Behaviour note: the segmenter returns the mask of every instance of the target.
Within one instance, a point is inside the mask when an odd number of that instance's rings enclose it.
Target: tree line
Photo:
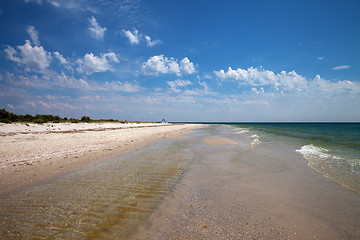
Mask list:
[[[79,119],[73,118],[67,118],[65,117],[63,118],[57,115],[56,116],[52,115],[47,115],[37,114],[33,116],[29,114],[23,115],[19,115],[12,113],[8,111],[3,108],[4,109],[0,109],[0,123],[14,123],[18,122],[23,123],[35,123],[39,124],[48,123],[57,123],[66,122],[75,123],[88,122],[86,123],[93,122],[106,122],[129,123],[153,123],[155,122],[143,121],[130,121],[124,120],[104,119],[100,119],[96,120],[92,119],[88,116],[83,116]]]
[[[18,115],[5,110],[6,109],[0,109],[0,122],[5,123],[23,122],[30,123],[37,123],[39,124],[51,122],[52,123],[69,122],[73,123],[88,122],[96,122],[100,121],[113,122],[120,122],[125,123],[128,121],[120,121],[112,119],[108,119],[94,120],[92,119],[88,116],[84,116],[79,119],[71,118],[69,118],[69,119],[65,117],[63,118],[59,116],[49,115],[36,114],[35,116],[29,115],[31,114],[22,115]]]

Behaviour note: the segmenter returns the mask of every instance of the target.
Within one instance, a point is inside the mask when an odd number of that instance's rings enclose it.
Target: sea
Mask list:
[[[308,166],[330,179],[355,192],[360,193],[360,123],[225,123],[233,128],[237,134],[246,134],[253,139],[252,145],[256,145],[270,143],[279,143],[289,145],[294,148],[294,152],[303,156],[308,162]]]

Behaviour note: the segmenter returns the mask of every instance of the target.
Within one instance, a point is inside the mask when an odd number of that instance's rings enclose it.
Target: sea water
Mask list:
[[[360,123],[240,123],[229,123],[228,125],[234,127],[234,132],[238,134],[247,134],[252,140],[251,145],[275,142],[290,145],[295,148],[293,153],[300,154],[308,161],[308,165],[328,178],[360,194]]]

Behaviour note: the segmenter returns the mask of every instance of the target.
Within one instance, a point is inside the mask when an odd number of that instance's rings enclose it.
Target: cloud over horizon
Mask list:
[[[296,6],[299,11],[293,12],[295,5],[291,1],[284,5],[268,4],[266,0],[224,3],[217,1],[209,1],[206,6],[209,11],[200,11],[202,6],[187,0],[173,7],[163,0],[155,3],[141,0],[19,0],[1,4],[0,45],[0,105],[18,112],[47,113],[52,111],[67,114],[93,114],[94,117],[156,120],[160,115],[170,120],[257,121],[294,121],[298,120],[335,121],[360,121],[360,84],[357,52],[360,48],[353,33],[360,28],[360,17],[352,11],[360,7],[357,1],[330,4],[320,12],[321,3],[317,1]],[[330,31],[318,31],[318,29],[330,29],[334,26],[342,26],[337,35]],[[345,12],[338,12],[340,18],[333,18],[333,13],[340,8]],[[246,34],[246,29],[259,29],[252,34]],[[263,23],[267,22],[267,31],[261,31]],[[235,14],[238,8],[245,10],[240,14]]]
[[[261,88],[266,86],[275,91],[281,91],[283,94],[285,91],[294,92],[303,92],[312,91],[332,93],[336,93],[338,94],[343,93],[345,94],[351,92],[355,94],[360,94],[360,84],[346,80],[333,82],[328,80],[322,79],[318,74],[313,80],[309,80],[293,71],[289,72],[283,71],[277,74],[272,71],[261,68],[257,68],[251,67],[246,70],[240,68],[233,70],[230,66],[227,71],[221,70],[213,72],[221,81],[236,81],[240,85],[247,85],[255,87],[258,86],[262,86],[260,89],[262,93],[265,90]],[[256,88],[252,88],[254,93],[260,93]]]

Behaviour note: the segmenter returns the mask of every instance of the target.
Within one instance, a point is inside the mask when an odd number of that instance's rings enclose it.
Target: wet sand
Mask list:
[[[11,239],[215,239],[360,239],[360,196],[327,179],[309,167],[306,160],[291,147],[275,143],[250,144],[254,141],[250,134],[237,134],[231,127],[219,125],[213,125],[176,139],[166,139],[151,146],[82,168],[54,179],[1,199],[0,204],[0,238]]]
[[[133,239],[325,239],[360,239],[360,195],[348,190],[324,177],[309,167],[306,160],[300,155],[295,154],[295,149],[276,144],[270,144],[251,145],[252,138],[241,135],[234,135],[225,127],[211,127],[202,131],[206,140],[207,134],[216,135],[217,143],[205,141],[194,150],[197,156],[189,167],[181,181],[170,195],[163,201],[147,223],[141,226],[138,234],[133,236]],[[233,145],[233,140],[239,144]]]

